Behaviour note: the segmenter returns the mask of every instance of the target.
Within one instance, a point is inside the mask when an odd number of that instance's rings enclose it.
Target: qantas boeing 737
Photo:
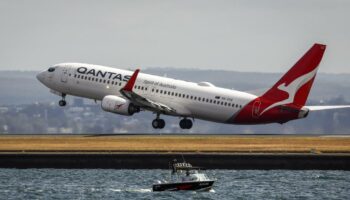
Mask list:
[[[305,104],[317,72],[318,67],[327,46],[320,44],[314,44],[296,64],[276,83],[261,96],[239,91],[217,87],[208,82],[197,83],[140,73],[138,69],[133,72],[125,70],[89,64],[73,63],[57,64],[38,74],[36,78],[54,93],[63,98],[58,102],[60,106],[66,106],[65,95],[72,95],[101,101],[101,107],[105,111],[123,115],[132,115],[144,110],[154,112],[157,116],[152,122],[153,128],[163,129],[166,123],[159,115],[168,115],[181,117],[179,124],[182,129],[190,129],[193,123],[191,119],[196,118],[221,123],[242,124],[284,123],[292,120],[304,118],[312,111],[328,109],[346,108],[350,105],[332,106],[306,106]]]

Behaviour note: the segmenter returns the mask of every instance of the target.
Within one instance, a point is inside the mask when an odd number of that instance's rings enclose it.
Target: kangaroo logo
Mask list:
[[[124,104],[118,104],[120,105],[116,104],[115,106],[115,110],[117,110],[121,108]]]
[[[288,85],[285,83],[280,84],[277,88],[282,91],[286,92],[288,94],[288,98],[281,101],[275,103],[269,106],[263,110],[260,114],[260,116],[267,111],[274,107],[282,105],[289,104],[294,102],[295,95],[298,90],[304,85],[308,82],[314,77],[316,73],[318,68],[316,67],[314,70],[308,73],[303,75],[296,79]]]

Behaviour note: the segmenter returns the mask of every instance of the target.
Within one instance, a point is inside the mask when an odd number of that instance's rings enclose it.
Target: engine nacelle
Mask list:
[[[112,95],[107,95],[109,96],[106,96],[102,99],[101,106],[104,111],[110,112],[122,115],[127,115],[129,116],[134,114],[135,113],[140,111],[140,107],[136,106],[131,102],[130,101],[120,97]]]

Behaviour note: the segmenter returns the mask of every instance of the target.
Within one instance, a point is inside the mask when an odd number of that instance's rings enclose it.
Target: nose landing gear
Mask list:
[[[165,126],[165,122],[164,120],[159,118],[159,115],[161,114],[157,114],[157,118],[152,121],[152,127],[155,129],[163,129]]]
[[[181,120],[180,119],[179,126],[180,124],[180,128],[185,129],[191,129],[193,125],[192,120],[185,118]]]
[[[64,107],[62,106],[66,106],[66,101],[65,100],[66,94],[62,94],[62,100],[59,101],[59,106]]]

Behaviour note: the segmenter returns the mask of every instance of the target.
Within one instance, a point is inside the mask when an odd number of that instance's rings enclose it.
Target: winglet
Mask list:
[[[132,91],[133,88],[136,81],[136,79],[140,70],[141,69],[136,69],[127,83],[124,87],[123,90],[128,91]]]

